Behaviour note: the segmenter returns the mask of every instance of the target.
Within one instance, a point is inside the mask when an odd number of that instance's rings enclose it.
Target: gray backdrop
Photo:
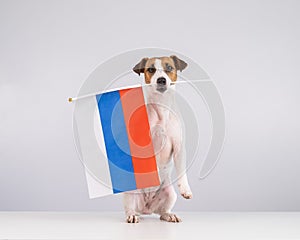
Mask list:
[[[198,180],[199,169],[194,167],[188,173],[194,195],[193,199],[189,201],[178,198],[175,209],[183,211],[203,210],[264,211],[290,211],[300,210],[300,156],[299,152],[300,134],[299,92],[300,88],[299,70],[300,60],[300,1],[280,0],[219,1],[215,0],[198,1],[21,1],[0,1],[0,210],[122,210],[121,196],[111,196],[89,200],[83,167],[78,158],[73,141],[72,124],[73,106],[67,102],[67,98],[75,95],[88,74],[100,63],[117,54],[134,48],[153,47],[173,49],[195,60],[207,71],[220,91],[226,111],[227,131],[226,143],[220,160],[215,170],[204,180]]]

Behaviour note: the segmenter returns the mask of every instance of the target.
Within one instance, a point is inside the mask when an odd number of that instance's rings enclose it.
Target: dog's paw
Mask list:
[[[179,217],[174,214],[170,213],[164,213],[166,214],[162,214],[160,217],[160,221],[161,220],[169,222],[173,222],[175,223],[183,221],[179,218]]]
[[[192,192],[189,187],[183,187],[185,188],[180,188],[180,194],[186,199],[191,199],[192,197]]]
[[[185,192],[181,192],[181,195],[186,199],[191,199],[192,197],[193,196],[191,191],[187,191]]]
[[[179,189],[180,193],[182,196],[183,197],[186,199],[191,199],[192,197],[192,192],[189,186],[189,185],[178,184]]]
[[[127,215],[126,222],[129,223],[138,223],[139,221],[139,220],[138,216],[134,215],[129,215],[128,217]]]

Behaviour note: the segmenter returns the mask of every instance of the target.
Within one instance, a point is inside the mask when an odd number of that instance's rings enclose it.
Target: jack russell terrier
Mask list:
[[[156,159],[160,177],[161,185],[157,187],[124,193],[123,200],[127,223],[139,223],[139,214],[150,214],[154,213],[160,215],[160,219],[169,222],[179,222],[182,220],[171,211],[177,199],[177,195],[171,182],[172,160],[173,160],[178,178],[177,184],[181,195],[187,199],[192,199],[192,193],[187,178],[186,171],[186,162],[184,150],[184,144],[182,141],[182,131],[181,124],[178,118],[171,109],[171,105],[174,104],[174,97],[175,83],[177,79],[177,71],[181,71],[186,68],[187,63],[175,56],[169,56],[171,57],[143,58],[132,70],[139,75],[143,72],[146,85],[146,93],[148,102],[147,109],[152,137],[153,141],[154,149],[161,148],[156,153]],[[153,134],[153,129],[160,128],[162,134]]]

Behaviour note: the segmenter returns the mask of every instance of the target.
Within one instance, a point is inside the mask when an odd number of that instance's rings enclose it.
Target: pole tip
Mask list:
[[[69,98],[68,101],[71,102],[72,102],[72,98]]]

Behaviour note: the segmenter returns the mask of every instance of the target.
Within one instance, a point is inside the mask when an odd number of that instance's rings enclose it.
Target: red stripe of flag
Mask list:
[[[155,156],[151,137],[149,124],[147,112],[144,100],[143,92],[141,87],[136,88],[128,89],[119,91],[123,110],[125,123],[128,135],[128,138],[134,171],[136,182],[137,189],[160,185]]]

